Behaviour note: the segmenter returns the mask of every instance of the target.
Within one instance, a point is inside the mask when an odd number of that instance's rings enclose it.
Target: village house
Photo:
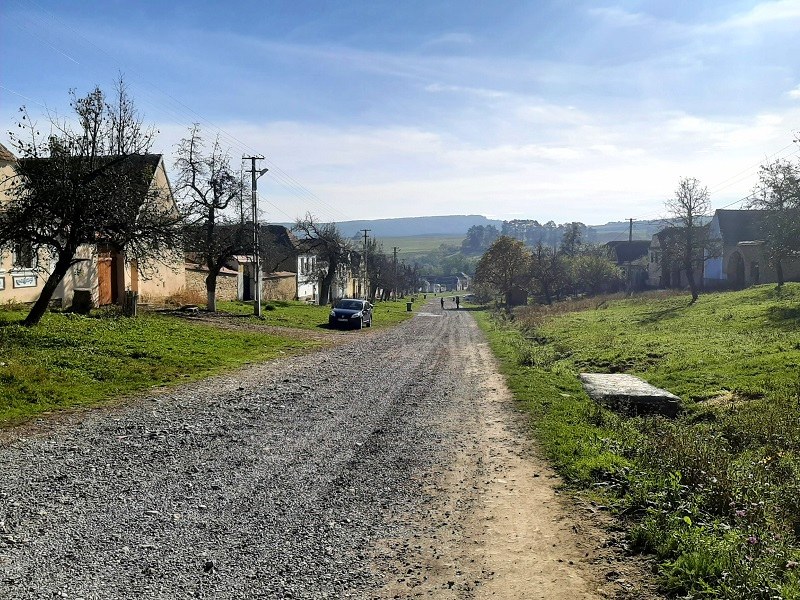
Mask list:
[[[631,241],[611,241],[605,244],[610,260],[614,261],[623,273],[624,280],[630,289],[638,291],[644,290],[648,286],[649,278],[650,253],[651,241],[645,240],[633,240]]]
[[[683,227],[667,227],[654,234],[650,243],[648,270],[648,282],[650,286],[661,288],[669,288],[682,289],[689,285],[678,249],[684,231]],[[708,231],[708,225],[698,227],[698,236],[700,240],[696,246],[694,265],[694,279],[700,286],[703,282],[706,258],[705,249],[707,245]]]
[[[123,253],[107,245],[100,243],[79,247],[76,262],[67,273],[52,297],[64,307],[70,307],[76,290],[87,290],[95,306],[121,303],[126,291],[138,293],[141,301],[152,302],[174,294],[183,289],[186,283],[183,260],[178,257],[166,257],[153,261],[146,270],[140,269],[135,260],[127,260]],[[50,261],[46,249],[19,248],[0,254],[0,302],[30,303],[36,301],[49,274]],[[151,176],[150,189],[141,193],[157,192],[158,198],[173,210],[177,209],[164,165],[162,154],[130,155],[122,164],[122,168],[147,170]],[[0,175],[4,184],[0,189],[0,206],[8,200],[8,191],[15,172],[16,157],[0,143]]]
[[[730,288],[737,289],[761,283],[777,283],[777,274],[774,266],[769,263],[765,251],[765,242],[768,236],[764,230],[764,219],[768,212],[761,210],[728,210],[718,209],[715,213],[709,226],[709,232],[711,239],[715,240],[720,249],[716,256],[708,258],[705,272],[704,283],[709,288]],[[800,258],[781,261],[785,280],[800,280]]]

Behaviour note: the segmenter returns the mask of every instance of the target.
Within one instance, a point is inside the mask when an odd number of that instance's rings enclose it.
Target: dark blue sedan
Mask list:
[[[334,327],[360,328],[365,327],[370,327],[372,322],[372,306],[368,301],[358,299],[342,298],[335,303],[329,315],[329,326]]]

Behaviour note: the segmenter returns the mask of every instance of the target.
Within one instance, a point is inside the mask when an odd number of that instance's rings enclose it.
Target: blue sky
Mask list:
[[[174,161],[174,146],[193,122],[199,121],[209,139],[219,133],[233,156],[262,153],[271,172],[259,182],[265,220],[286,221],[310,211],[325,220],[452,214],[481,214],[500,219],[525,218],[598,224],[611,220],[664,216],[663,200],[672,194],[681,176],[696,177],[709,187],[714,207],[730,205],[751,192],[761,162],[785,156],[797,161],[796,133],[800,126],[800,0],[721,2],[578,2],[257,1],[5,0],[0,4],[0,139],[6,145],[20,105],[39,116],[47,109],[64,114],[71,87],[81,95],[97,85],[110,90],[118,73],[122,72],[143,115],[160,130],[155,149]]]

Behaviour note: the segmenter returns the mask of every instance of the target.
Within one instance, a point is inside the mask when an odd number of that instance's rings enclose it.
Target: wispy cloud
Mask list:
[[[784,27],[794,27],[800,20],[800,3],[796,0],[776,0],[759,3],[747,11],[736,14],[722,21],[716,25],[716,29],[750,29],[772,24],[778,24]]]

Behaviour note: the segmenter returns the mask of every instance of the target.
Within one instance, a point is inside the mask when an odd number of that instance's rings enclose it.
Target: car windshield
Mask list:
[[[363,307],[363,302],[359,300],[341,300],[336,303],[335,308],[357,310],[361,310]]]

